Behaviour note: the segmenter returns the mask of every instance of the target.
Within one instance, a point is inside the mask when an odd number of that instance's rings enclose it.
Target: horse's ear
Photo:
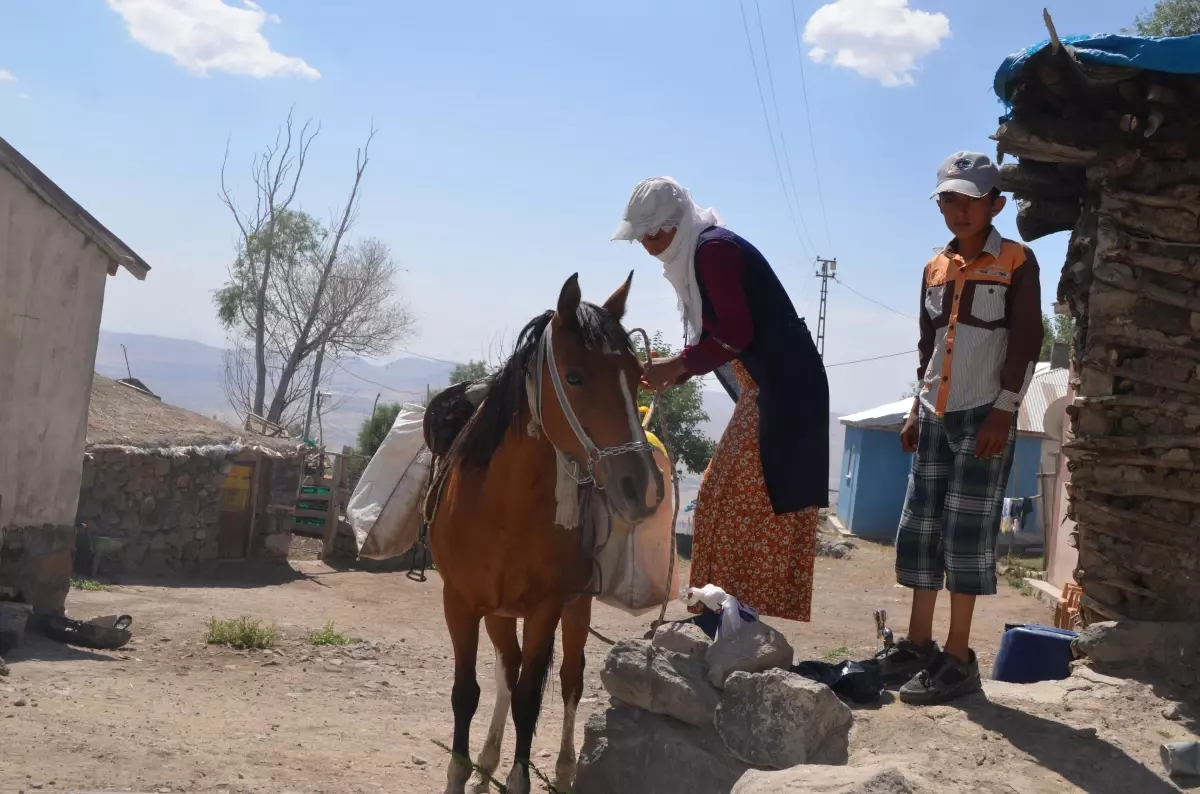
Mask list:
[[[613,318],[619,322],[622,320],[626,312],[626,306],[634,274],[632,270],[627,279],[604,303],[603,307]]]
[[[556,311],[558,322],[568,326],[575,326],[578,322],[578,310],[581,300],[581,291],[578,279],[578,273],[571,276],[564,284],[559,296]]]

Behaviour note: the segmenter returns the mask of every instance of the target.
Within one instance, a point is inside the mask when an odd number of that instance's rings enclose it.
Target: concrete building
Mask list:
[[[0,138],[0,440],[0,591],[32,604],[38,612],[61,613],[68,590],[75,538],[75,519],[81,481],[89,400],[106,280],[123,269],[139,280],[146,278],[150,266],[5,141]]]

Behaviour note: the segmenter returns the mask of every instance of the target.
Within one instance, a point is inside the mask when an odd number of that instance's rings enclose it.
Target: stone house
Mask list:
[[[0,138],[0,436],[5,442],[0,448],[0,594],[26,601],[41,613],[61,613],[68,592],[85,438],[88,401],[107,279],[123,270],[142,281],[150,267],[7,142]]]
[[[97,569],[107,573],[158,573],[196,569],[220,559],[285,560],[290,546],[292,515],[306,449],[298,442],[258,435],[168,404],[131,382],[115,381],[96,374],[88,414],[87,440],[78,509],[77,570],[84,574]]]

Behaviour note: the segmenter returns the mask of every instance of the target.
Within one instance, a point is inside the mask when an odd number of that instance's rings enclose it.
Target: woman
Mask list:
[[[697,207],[687,190],[669,177],[647,179],[635,188],[613,240],[637,241],[663,264],[663,274],[675,289],[685,327],[686,345],[679,356],[657,359],[645,371],[645,385],[656,391],[712,372],[738,404],[702,482],[695,510],[691,586],[717,585],[766,617],[809,621],[818,512],[828,501],[828,387],[823,365],[808,330],[767,261],[750,243],[727,229],[714,210]]]

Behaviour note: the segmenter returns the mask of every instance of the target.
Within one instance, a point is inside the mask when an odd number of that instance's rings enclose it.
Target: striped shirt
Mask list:
[[[918,379],[920,383],[919,399],[924,408],[938,416],[990,404],[1003,411],[1016,412],[1027,389],[1042,346],[1043,335],[1038,264],[1032,251],[1022,244],[1006,240],[993,227],[981,254],[969,262],[958,254],[953,240],[926,265],[922,282]]]

